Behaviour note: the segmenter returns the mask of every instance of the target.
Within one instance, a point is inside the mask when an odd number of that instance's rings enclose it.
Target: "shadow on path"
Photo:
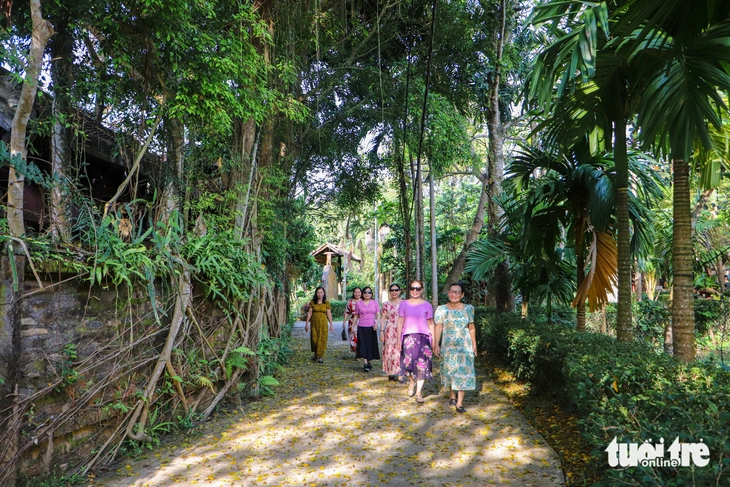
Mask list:
[[[468,413],[459,415],[448,404],[448,390],[441,390],[438,373],[424,388],[425,403],[420,405],[407,396],[406,387],[388,380],[382,373],[380,361],[374,362],[374,372],[365,373],[345,342],[340,341],[340,326],[335,322],[335,333],[330,334],[330,344],[324,364],[312,363],[308,337],[300,326],[294,328],[294,357],[285,372],[276,396],[247,404],[235,413],[220,415],[201,427],[202,434],[193,445],[181,438],[151,453],[148,458],[129,461],[115,472],[98,478],[89,485],[110,487],[235,486],[281,486],[300,485],[323,486],[492,486],[557,487],[565,484],[557,455],[482,372],[478,370],[478,390],[467,394],[464,404]]]

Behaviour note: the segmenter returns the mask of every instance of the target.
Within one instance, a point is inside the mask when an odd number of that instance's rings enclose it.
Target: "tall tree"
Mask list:
[[[633,326],[631,316],[631,264],[629,208],[628,204],[629,182],[627,147],[627,123],[632,113],[633,94],[632,87],[636,84],[635,74],[628,66],[628,54],[621,55],[616,44],[607,43],[609,32],[609,2],[594,3],[551,1],[536,8],[532,21],[537,25],[548,25],[547,30],[556,40],[538,55],[530,81],[530,94],[541,108],[549,112],[558,132],[567,132],[567,126],[580,126],[581,130],[573,136],[581,137],[588,133],[595,147],[599,138],[605,148],[613,148],[616,166],[618,274],[617,336],[620,341],[633,340]],[[578,110],[571,95],[578,87],[582,88],[577,99],[582,107],[591,106],[588,111]]]
[[[21,320],[22,298],[25,264],[25,250],[20,239],[25,235],[24,208],[25,169],[27,161],[26,137],[28,124],[36,97],[45,49],[49,40],[54,33],[53,25],[43,17],[40,0],[30,0],[31,27],[30,40],[30,48],[23,68],[25,75],[23,84],[12,121],[10,147],[10,166],[8,179],[7,210],[8,225],[12,239],[8,244],[12,246],[13,252],[3,253],[2,262],[3,274],[7,275],[9,267],[16,270],[12,274],[13,282],[2,286],[9,290],[2,297],[3,304],[1,308],[3,327],[10,326],[1,334],[10,339],[3,346],[10,345],[15,355],[19,352],[18,348]],[[0,455],[0,470],[11,472],[9,477],[0,476],[2,480],[14,485],[16,472],[14,466],[15,458],[18,448],[20,420],[16,416],[20,414],[17,408],[9,406],[4,399],[0,407],[7,411],[13,411],[0,422],[0,427],[11,428],[10,434],[11,442],[3,446],[4,453]],[[14,401],[18,401],[18,370],[13,370],[10,385],[13,389],[11,393],[4,395]],[[17,357],[8,357],[11,364],[16,363]]]
[[[486,122],[488,145],[485,164],[481,169],[475,169],[474,174],[482,184],[482,191],[471,226],[467,232],[460,252],[452,264],[442,291],[447,292],[449,283],[457,281],[463,272],[469,249],[476,241],[486,220],[490,236],[500,234],[502,211],[497,201],[501,194],[505,160],[504,142],[512,122],[510,92],[516,89],[507,82],[520,83],[524,76],[527,55],[532,43],[525,42],[525,33],[520,31],[520,10],[516,2],[509,0],[499,0],[491,2],[480,2],[480,6],[474,10],[473,19],[478,27],[474,35],[485,39],[486,43],[478,53],[480,57],[480,71],[473,74],[472,82],[475,87],[476,111]],[[505,261],[495,268],[495,283],[491,290],[496,299],[495,303],[500,311],[510,311],[514,305],[511,285],[508,280],[509,262]],[[510,42],[516,32],[520,35],[520,42]]]
[[[572,304],[576,307],[578,331],[585,331],[585,303],[587,297],[592,312],[606,303],[608,294],[612,292],[617,278],[617,253],[615,240],[617,196],[615,160],[609,153],[592,154],[585,138],[580,144],[556,149],[553,145],[546,149],[527,147],[518,155],[508,169],[509,178],[525,191],[518,196],[524,200],[523,240],[532,241],[541,251],[536,253],[543,255],[552,254],[560,244],[574,248],[576,263],[576,282],[577,294]],[[646,159],[641,153],[633,153],[628,156],[633,190],[629,195],[629,216],[634,230],[632,245],[635,254],[642,256],[647,254],[652,240],[650,209],[661,196],[660,186],[648,168]],[[555,240],[565,233],[568,237],[564,243]]]
[[[677,0],[635,0],[628,2],[618,30],[626,38],[632,55],[643,62],[643,78],[641,103],[638,109],[638,124],[641,129],[640,135],[647,144],[670,156],[673,170],[673,284],[672,321],[675,355],[686,362],[695,359],[692,237],[689,175],[691,159],[697,145],[708,151],[712,146],[709,124],[720,130],[723,117],[727,117],[728,109],[718,90],[730,91],[730,4],[711,0],[688,3]]]

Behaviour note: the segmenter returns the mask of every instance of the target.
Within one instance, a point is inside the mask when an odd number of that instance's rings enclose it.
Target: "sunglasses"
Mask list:
[[[399,289],[391,289],[388,291],[393,292],[398,292],[401,290]]]
[[[364,291],[363,295],[364,294],[373,294],[372,291]]]
[[[421,291],[422,289],[422,287],[412,286],[409,289],[412,291]]]

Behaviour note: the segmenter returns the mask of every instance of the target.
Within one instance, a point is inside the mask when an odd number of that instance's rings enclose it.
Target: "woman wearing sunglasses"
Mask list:
[[[464,413],[463,401],[466,390],[476,390],[476,384],[474,362],[474,357],[477,353],[476,338],[474,320],[474,308],[470,305],[461,302],[464,294],[461,284],[455,283],[449,287],[448,295],[449,303],[438,307],[435,313],[434,320],[436,324],[435,331],[434,353],[441,356],[441,385],[450,387],[450,396],[449,405],[455,407],[458,413]],[[443,337],[440,348],[439,343],[443,331]]]
[[[380,325],[379,335],[380,340],[383,344],[383,351],[382,358],[383,370],[388,376],[390,380],[397,381],[401,383],[406,383],[400,376],[400,342],[397,330],[398,312],[401,301],[400,295],[401,291],[400,286],[396,284],[391,284],[389,288],[389,299],[382,306],[382,311]]]
[[[357,327],[357,353],[356,358],[360,358],[364,359],[363,372],[369,372],[373,369],[370,361],[380,359],[380,357],[377,340],[376,325],[380,318],[380,310],[377,301],[373,299],[373,291],[369,286],[362,289],[362,300],[356,303],[356,314],[355,320]]]
[[[432,348],[434,332],[433,309],[430,303],[422,299],[423,283],[415,279],[409,286],[410,299],[401,302],[399,309],[399,316],[397,328],[397,335],[403,338],[400,345],[401,351],[400,355],[401,365],[400,375],[409,377],[408,395],[411,397],[416,396],[416,402],[421,403],[425,402],[421,392],[425,379],[432,379]]]

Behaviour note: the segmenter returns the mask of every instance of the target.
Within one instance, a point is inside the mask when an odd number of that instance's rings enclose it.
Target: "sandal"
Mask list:
[[[416,402],[420,404],[424,403],[425,401],[425,400],[422,395],[420,395],[420,394],[416,396]]]
[[[451,398],[450,400],[449,398],[449,403],[448,401],[449,406],[456,406],[456,399]]]
[[[466,412],[465,408],[462,406],[458,406],[460,407],[456,407],[456,412],[462,414]]]
[[[408,387],[408,395],[409,397],[413,397],[415,395],[416,389],[416,384],[414,383],[410,383]]]

